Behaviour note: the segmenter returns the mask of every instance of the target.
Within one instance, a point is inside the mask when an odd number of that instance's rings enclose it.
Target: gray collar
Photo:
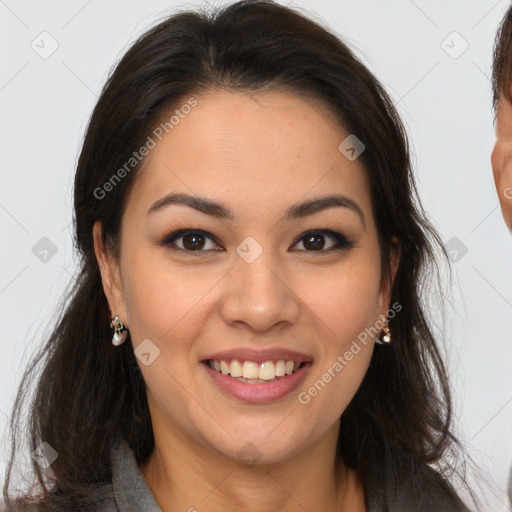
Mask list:
[[[136,461],[135,456],[128,443],[124,438],[118,440],[118,444],[113,446],[111,451],[112,473],[112,484],[115,500],[120,512],[162,512],[155,499]]]

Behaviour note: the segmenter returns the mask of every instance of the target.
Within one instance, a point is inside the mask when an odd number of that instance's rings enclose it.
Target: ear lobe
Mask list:
[[[112,256],[104,246],[102,239],[102,226],[100,220],[94,224],[93,231],[93,235],[95,254],[99,266],[102,279],[103,289],[108,301],[110,309],[113,315],[119,315],[124,324],[126,316],[124,309],[124,300],[123,289],[120,275],[118,262]]]

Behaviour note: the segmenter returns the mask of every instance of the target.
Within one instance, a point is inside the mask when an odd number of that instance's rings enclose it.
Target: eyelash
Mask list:
[[[303,239],[311,235],[331,236],[335,239],[336,243],[333,247],[325,250],[310,250],[302,249],[301,252],[324,254],[328,252],[350,249],[354,247],[354,243],[343,235],[335,231],[324,229],[319,229],[315,230],[309,230],[304,233],[294,241],[293,245],[295,245]],[[181,229],[171,233],[164,238],[161,243],[172,250],[193,255],[199,255],[202,253],[206,253],[221,252],[217,249],[203,250],[196,250],[196,251],[179,248],[174,245],[174,241],[186,235],[193,234],[201,235],[212,240],[217,243],[214,237],[207,232],[200,229]]]

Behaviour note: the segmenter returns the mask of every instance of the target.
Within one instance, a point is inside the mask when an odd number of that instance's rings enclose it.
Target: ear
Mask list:
[[[126,312],[126,307],[119,263],[104,247],[102,239],[102,226],[100,220],[94,224],[93,231],[94,246],[96,258],[100,269],[102,279],[103,289],[108,301],[112,319],[116,315],[120,318],[124,325],[128,328],[128,320]]]
[[[393,237],[392,241],[393,245],[390,254],[390,261],[391,277],[389,280],[386,275],[384,275],[381,283],[381,289],[379,295],[378,307],[379,309],[378,314],[381,315],[389,311],[393,285],[399,265],[401,252],[401,248],[399,240],[397,237]]]

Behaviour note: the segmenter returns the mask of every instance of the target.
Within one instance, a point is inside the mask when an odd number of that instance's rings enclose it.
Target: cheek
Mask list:
[[[358,390],[370,364],[374,345],[373,338],[379,335],[381,329],[374,327],[378,317],[378,301],[380,278],[380,264],[376,263],[371,251],[367,252],[361,250],[349,258],[335,270],[329,269],[323,277],[317,272],[314,282],[308,286],[303,283],[302,298],[305,305],[311,313],[307,316],[313,323],[310,330],[321,344],[316,368],[299,392],[298,400],[305,408],[308,418],[323,418],[317,427],[336,421],[346,408]]]
[[[325,281],[323,293],[315,287],[316,297],[310,289],[308,301],[315,314],[315,330],[321,338],[324,352],[320,364],[320,372],[335,373],[333,388],[338,390],[331,395],[331,399],[338,402],[350,399],[357,389],[367,369],[373,349],[373,340],[378,337],[382,329],[379,306],[380,264],[376,264],[374,259],[370,257],[366,258],[360,254],[355,256],[353,262],[336,272],[330,272],[329,279]]]
[[[497,185],[499,181],[499,176],[503,164],[504,154],[503,148],[503,144],[496,143],[492,152],[491,157],[491,164],[495,181]]]
[[[504,215],[510,217],[512,214],[510,213],[512,202],[510,201],[512,198],[512,156],[510,153],[510,146],[505,147],[505,144],[501,143],[497,143],[494,148],[491,158],[492,170],[497,193],[501,204]]]
[[[199,281],[190,268],[174,268],[163,254],[153,248],[133,255],[125,271],[127,278],[124,284],[128,316],[130,320],[130,331],[135,345],[146,338],[151,338],[163,352],[167,347],[179,352],[181,347],[186,348],[192,341],[201,324],[197,316],[201,314],[201,299],[208,291],[207,283]],[[169,340],[172,340],[172,347],[169,347]]]
[[[336,270],[329,269],[323,278],[317,275],[314,284],[303,283],[303,294],[309,307],[314,311],[315,317],[322,320],[325,328],[323,329],[329,340],[334,340],[334,345],[338,348],[360,333],[362,329],[375,322],[379,313],[378,309],[380,278],[380,265],[375,263],[374,259],[363,255],[355,254]]]

